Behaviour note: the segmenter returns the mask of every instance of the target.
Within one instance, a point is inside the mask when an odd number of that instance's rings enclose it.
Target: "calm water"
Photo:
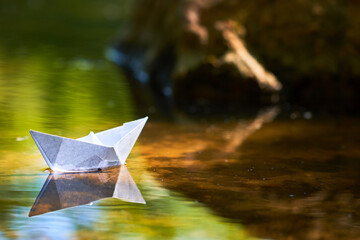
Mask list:
[[[302,113],[291,115],[275,107],[262,109],[256,114],[245,118],[231,117],[204,120],[175,113],[171,121],[159,120],[153,113],[157,108],[139,108],[124,74],[104,58],[106,46],[116,34],[117,30],[129,15],[130,4],[126,2],[119,6],[118,1],[59,1],[51,4],[34,0],[30,1],[0,1],[0,238],[9,239],[43,238],[48,239],[109,239],[114,238],[139,239],[357,239],[360,235],[360,127],[358,119],[345,118],[327,119]],[[29,129],[76,138],[88,134],[89,130],[98,131],[115,126],[148,114],[150,119],[139,140],[128,159],[128,170],[148,204],[129,203],[116,199],[104,199],[96,201],[91,205],[83,205],[28,218],[28,214],[48,175],[45,162],[29,135]]]

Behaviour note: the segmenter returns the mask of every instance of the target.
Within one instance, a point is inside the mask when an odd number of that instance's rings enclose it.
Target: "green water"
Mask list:
[[[360,234],[360,136],[359,120],[350,118],[323,118],[304,112],[294,113],[274,107],[260,110],[258,114],[246,118],[232,117],[218,117],[214,120],[196,118],[175,112],[172,121],[159,120],[151,114],[155,109],[138,108],[129,84],[124,74],[104,57],[107,47],[130,14],[131,3],[115,1],[62,1],[48,2],[37,0],[25,1],[0,1],[0,239],[236,239],[270,238],[275,239],[356,239]],[[75,207],[28,218],[28,213],[48,175],[45,162],[28,133],[30,129],[76,138],[88,134],[90,130],[97,132],[146,115],[150,115],[150,119],[128,160],[128,169],[146,201],[146,205],[125,202],[115,199],[98,200],[94,204]]]
[[[130,2],[106,1],[35,1],[0,1],[0,191],[0,238],[11,239],[110,239],[114,238],[151,239],[225,238],[230,239],[247,238],[249,236],[241,225],[230,223],[215,215],[212,210],[190,198],[163,188],[147,169],[146,161],[140,152],[141,142],[136,146],[129,161],[129,169],[147,201],[147,205],[128,203],[117,200],[99,200],[91,206],[86,205],[29,218],[28,213],[49,173],[43,171],[47,166],[38,151],[29,134],[30,129],[71,137],[78,137],[88,134],[89,130],[97,131],[116,126],[139,117],[135,113],[130,90],[123,74],[112,64],[105,59],[104,52],[129,14]]]

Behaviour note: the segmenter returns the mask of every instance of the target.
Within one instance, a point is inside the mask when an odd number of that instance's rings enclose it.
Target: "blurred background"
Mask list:
[[[185,0],[166,1],[156,0],[119,1],[115,0],[92,1],[0,0],[0,238],[9,239],[43,238],[48,239],[106,239],[117,238],[166,239],[357,239],[360,233],[360,150],[359,103],[360,77],[360,3],[353,1],[322,0],[310,1],[257,0],[253,1]],[[29,134],[29,129],[74,138],[113,127],[144,116],[150,118],[128,160],[128,168],[147,202],[145,206],[113,200],[101,200],[90,206],[81,206],[31,218],[27,215],[48,174],[47,167]]]

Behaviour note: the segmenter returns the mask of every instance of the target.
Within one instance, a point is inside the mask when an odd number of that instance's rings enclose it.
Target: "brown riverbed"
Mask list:
[[[215,122],[179,125],[153,123],[149,125],[143,139],[143,153],[149,165],[148,169],[165,187],[182,193],[204,204],[215,211],[220,216],[242,224],[256,237],[276,239],[356,239],[360,232],[359,204],[360,168],[359,162],[360,152],[358,147],[360,130],[356,119],[307,120],[301,119],[292,121],[281,119],[260,126],[259,117],[245,121]],[[253,131],[254,124],[261,129]],[[253,133],[248,136],[248,131]]]

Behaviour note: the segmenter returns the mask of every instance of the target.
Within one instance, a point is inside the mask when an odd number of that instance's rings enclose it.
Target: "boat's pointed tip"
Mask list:
[[[35,131],[31,129],[30,128],[29,132],[32,137],[34,137],[34,133],[38,132],[36,131]]]
[[[35,214],[37,213],[33,211],[33,210],[32,208],[28,214],[28,217],[32,217],[37,215],[39,214]]]
[[[32,129],[29,130],[30,134],[35,133],[39,133],[39,132]]]
[[[149,117],[147,116],[146,116],[141,119],[142,121],[142,122],[146,123],[148,121]]]
[[[39,134],[43,134],[41,132],[30,129],[29,132],[30,134],[33,138],[37,136]]]

